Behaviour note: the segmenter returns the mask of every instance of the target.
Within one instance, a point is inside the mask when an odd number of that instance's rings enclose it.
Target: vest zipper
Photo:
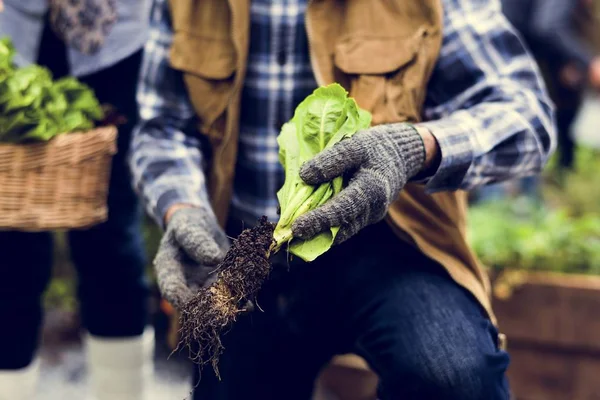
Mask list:
[[[312,45],[312,26],[311,19],[309,15],[311,8],[311,6],[314,2],[314,0],[308,0],[307,6],[305,14],[305,28],[307,36],[308,42],[309,53],[309,57],[312,69],[315,76],[316,81],[319,86],[324,86],[324,80],[321,74],[315,59],[314,49]]]

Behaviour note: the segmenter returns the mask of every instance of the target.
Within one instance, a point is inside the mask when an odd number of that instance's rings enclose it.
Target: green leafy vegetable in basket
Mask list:
[[[18,68],[13,64],[15,49],[9,39],[1,39],[0,44],[0,141],[15,143],[30,141],[48,140],[59,134],[75,131],[87,130],[94,127],[94,122],[103,119],[102,109],[92,90],[72,76],[54,81],[49,70],[38,65],[34,65]]]

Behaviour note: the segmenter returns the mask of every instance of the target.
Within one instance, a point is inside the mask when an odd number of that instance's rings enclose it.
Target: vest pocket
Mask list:
[[[373,114],[373,125],[378,124],[418,119],[421,100],[417,97],[426,83],[425,79],[426,75],[425,67],[419,58],[419,55],[427,29],[422,28],[413,37],[393,37],[389,38],[353,37],[346,38],[337,43],[334,54],[334,63],[337,69],[342,72],[340,82],[349,90],[350,96],[354,97],[359,105]]]
[[[190,100],[194,107],[200,122],[200,131],[213,139],[220,140],[224,133],[224,114],[232,95],[234,78],[236,67],[236,54],[232,43],[228,40],[195,36],[189,33],[180,31],[175,33],[170,51],[170,63],[173,68],[182,72]]]

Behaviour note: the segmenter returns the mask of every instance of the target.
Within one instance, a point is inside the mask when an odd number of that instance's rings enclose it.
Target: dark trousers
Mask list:
[[[566,65],[562,61],[558,60],[541,59],[542,68],[551,96],[556,108],[557,148],[559,167],[565,170],[573,169],[575,167],[576,143],[572,134],[573,124],[577,116],[584,97],[584,86],[569,87],[564,85],[560,77],[562,68]]]
[[[566,169],[571,169],[575,167],[575,160],[576,144],[572,134],[573,124],[578,114],[579,108],[581,101],[581,97],[574,97],[573,102],[574,102],[573,107],[556,108],[556,117],[558,140],[558,144],[557,148],[559,155],[559,166]]]
[[[87,230],[70,231],[68,235],[72,259],[78,274],[78,293],[84,327],[93,335],[109,337],[123,337],[139,335],[143,332],[147,321],[147,302],[148,288],[144,272],[146,262],[140,223],[142,215],[136,196],[132,188],[126,158],[132,129],[138,116],[135,95],[138,72],[142,54],[139,52],[111,67],[81,79],[96,91],[96,95],[102,103],[110,103],[126,116],[128,122],[119,128],[118,152],[113,161],[108,201],[109,213],[108,221]],[[0,369],[16,369],[28,365],[34,356],[38,343],[43,313],[41,299],[51,277],[53,241],[51,233],[0,232],[0,320],[3,326],[0,330]],[[49,43],[46,39],[42,47],[50,58],[48,63],[43,62],[43,53],[40,63],[49,64],[61,58],[55,42]]]
[[[496,330],[472,295],[455,283],[442,268],[396,238],[384,222],[364,230],[358,235],[309,264],[280,261],[258,298],[258,303],[263,312],[257,311],[243,317],[223,336],[225,349],[219,364],[222,381],[218,380],[210,367],[196,372],[193,383],[198,385],[194,394],[198,400],[269,399],[310,400],[314,381],[320,369],[335,354],[355,353],[365,358],[381,379],[380,399],[414,399],[498,400],[510,398],[505,372],[509,363],[509,355],[498,347]]]

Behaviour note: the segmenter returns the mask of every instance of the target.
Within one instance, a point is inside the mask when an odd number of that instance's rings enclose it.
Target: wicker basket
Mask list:
[[[86,228],[105,221],[108,215],[107,199],[112,157],[116,152],[116,143],[117,130],[113,127],[103,127],[88,132],[63,134],[47,142],[31,144],[0,144],[0,229],[5,230],[37,231]]]

